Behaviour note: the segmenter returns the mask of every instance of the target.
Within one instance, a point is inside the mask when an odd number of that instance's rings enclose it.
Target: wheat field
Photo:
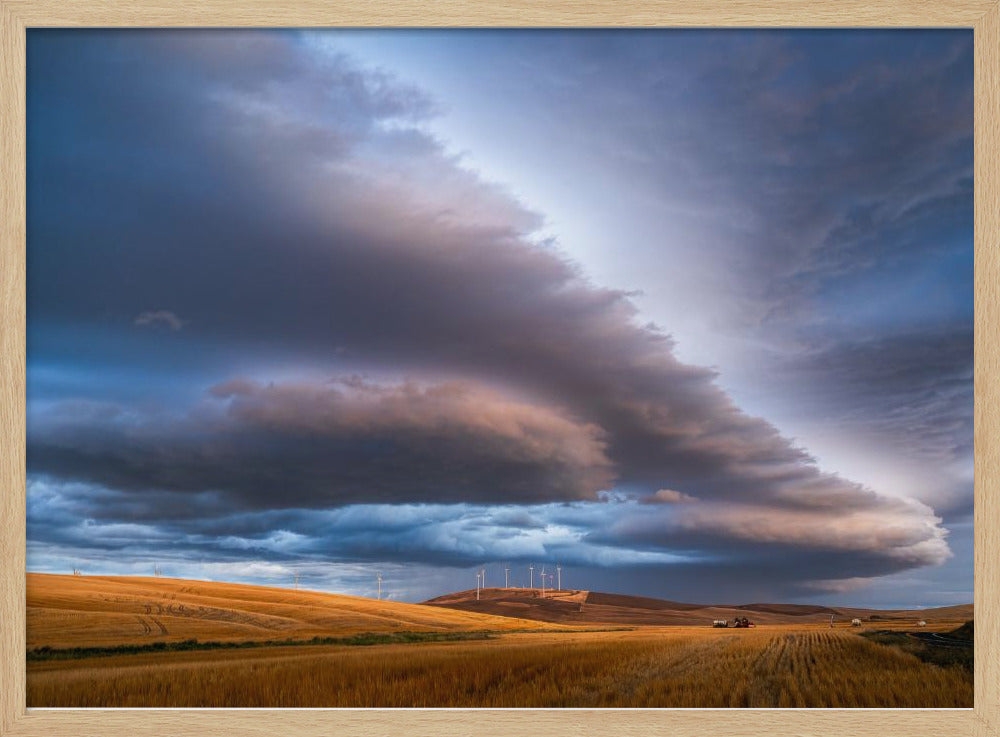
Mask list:
[[[959,670],[935,667],[898,650],[868,641],[847,630],[798,629],[786,625],[747,631],[719,631],[681,627],[651,631],[567,633],[510,633],[488,641],[358,647],[281,647],[236,651],[153,654],[28,664],[28,706],[323,707],[968,707],[972,705],[971,677]]]
[[[86,647],[159,642],[178,642],[191,639],[227,642],[302,639],[372,632],[553,629],[559,626],[537,621],[329,593],[184,579],[27,574],[27,602],[26,625],[28,650],[43,647]]]
[[[691,626],[579,627],[453,609],[307,591],[159,578],[79,577],[29,574],[27,592],[27,704],[32,707],[969,707],[972,703],[971,671],[928,663],[899,647],[864,638],[847,625],[832,630],[828,624],[769,624],[746,630]],[[941,621],[928,628],[946,630],[957,625]],[[878,628],[905,626],[879,623]]]

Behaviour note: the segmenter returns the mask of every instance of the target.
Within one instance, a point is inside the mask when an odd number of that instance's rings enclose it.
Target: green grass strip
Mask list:
[[[171,642],[157,642],[145,644],[125,644],[116,646],[57,648],[45,646],[29,650],[26,655],[28,661],[39,661],[101,657],[150,653],[276,647],[329,645],[360,646],[430,642],[444,642],[492,639],[496,635],[491,631],[443,632],[421,632],[403,631],[391,633],[363,633],[356,635],[340,637],[314,637],[307,640],[295,639],[260,641],[242,641],[232,642],[187,640]]]
[[[144,644],[124,644],[115,646],[56,648],[45,646],[26,651],[26,659],[30,662],[92,658],[150,653],[299,646],[333,645],[350,646],[365,646],[430,642],[450,642],[494,639],[502,634],[565,634],[595,632],[632,631],[632,627],[617,627],[597,629],[522,629],[498,631],[488,630],[450,632],[425,632],[405,631],[389,633],[365,633],[341,637],[314,637],[308,640],[296,639],[257,641],[237,641],[233,642],[188,640],[167,642],[161,641]]]

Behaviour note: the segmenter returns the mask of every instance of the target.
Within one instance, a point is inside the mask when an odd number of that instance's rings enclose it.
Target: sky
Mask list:
[[[373,596],[379,571],[387,597],[411,602],[475,586],[475,571],[485,565],[488,585],[528,583],[528,567],[561,565],[564,586],[707,603],[793,601],[895,608],[967,604],[973,597],[973,168],[972,31],[564,30],[115,31],[30,29],[27,50],[27,563],[33,571],[163,575],[291,586]]]

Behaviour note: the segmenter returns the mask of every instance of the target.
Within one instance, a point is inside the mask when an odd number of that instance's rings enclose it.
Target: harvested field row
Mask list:
[[[272,648],[250,651],[172,653],[30,664],[28,676],[29,706],[412,707],[967,707],[972,705],[972,677],[962,670],[936,667],[900,650],[865,640],[847,631],[799,631],[777,627],[752,631],[718,631],[683,628],[618,632],[504,634],[496,640],[381,646],[367,648],[329,647]]]

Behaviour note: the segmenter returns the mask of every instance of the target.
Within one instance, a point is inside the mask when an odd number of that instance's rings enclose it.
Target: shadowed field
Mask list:
[[[967,707],[972,705],[971,649],[967,659],[929,657],[927,649],[965,635],[934,635],[958,626],[941,619],[911,636],[900,621],[852,629],[846,622],[832,630],[828,623],[765,624],[750,630],[714,629],[708,626],[647,626],[591,628],[539,621],[557,600],[540,600],[520,609],[530,618],[515,618],[437,606],[406,604],[305,591],[155,578],[70,577],[28,574],[28,706],[79,707],[427,707]],[[675,603],[611,597],[590,603],[604,607],[678,611]],[[588,592],[567,592],[573,597],[586,608]]]
[[[552,623],[580,625],[591,624],[654,625],[701,625],[717,619],[732,620],[737,617],[746,617],[759,624],[829,624],[831,617],[842,622],[860,617],[866,624],[904,624],[911,626],[924,619],[931,627],[942,624],[953,626],[973,618],[972,604],[920,610],[883,610],[815,605],[783,604],[709,605],[685,603],[645,597],[577,590],[547,592],[543,598],[538,589],[483,589],[477,600],[475,590],[450,593],[424,602],[432,606],[479,613],[536,619]]]

